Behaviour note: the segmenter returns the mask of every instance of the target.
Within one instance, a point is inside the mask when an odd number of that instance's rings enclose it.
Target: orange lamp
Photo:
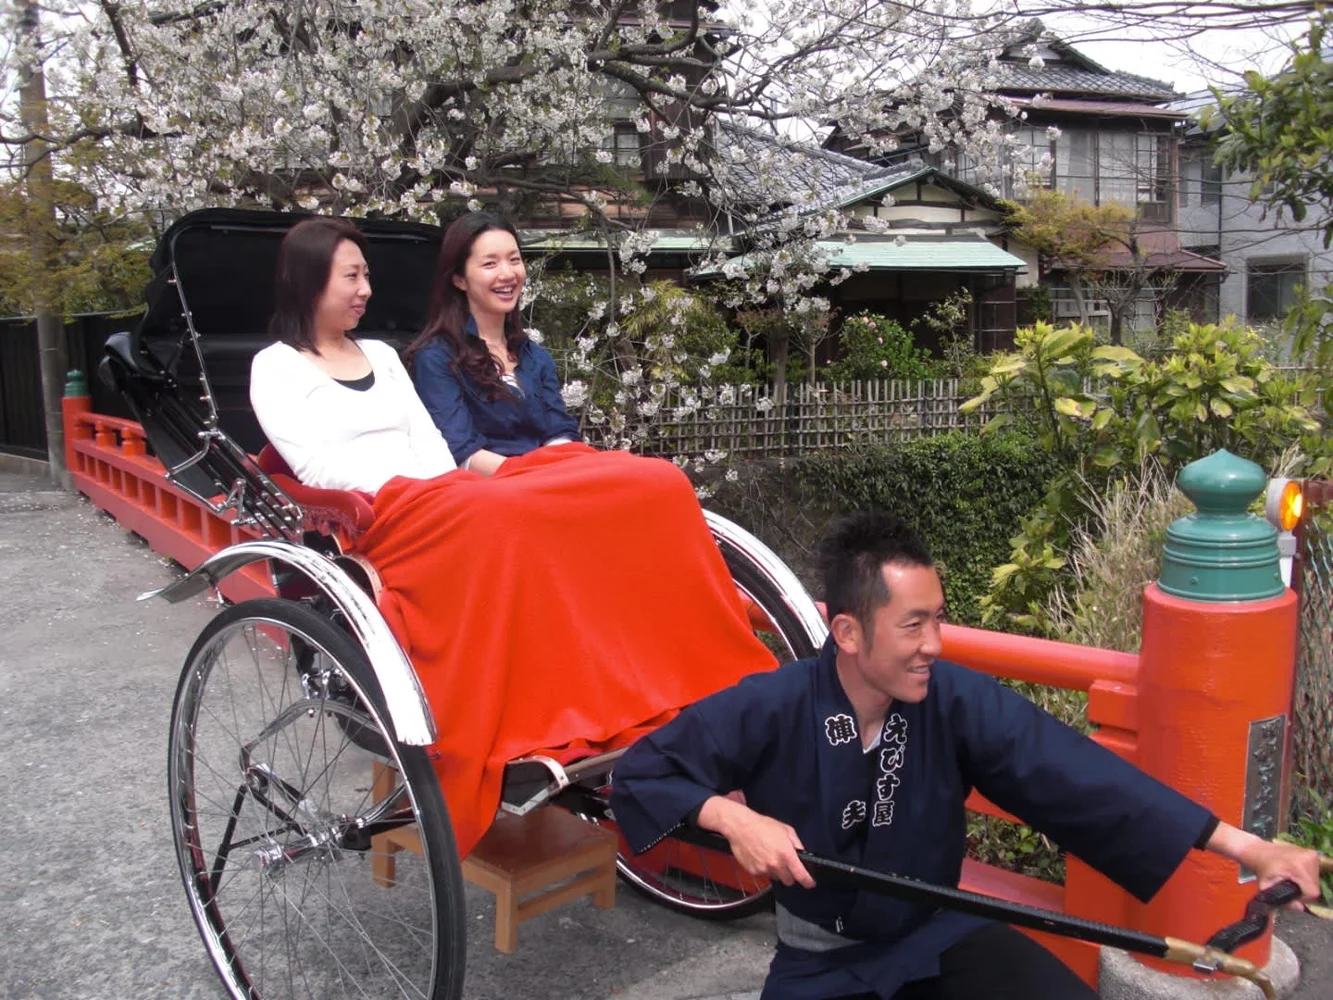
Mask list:
[[[1269,484],[1266,497],[1266,518],[1281,531],[1289,532],[1294,530],[1304,511],[1304,495],[1299,481],[1283,478],[1274,478]]]

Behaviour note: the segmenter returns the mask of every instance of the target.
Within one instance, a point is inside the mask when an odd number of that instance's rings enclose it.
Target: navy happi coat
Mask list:
[[[742,788],[750,808],[792,825],[809,852],[950,887],[958,885],[965,848],[965,799],[973,787],[1146,902],[1158,890],[1213,821],[1209,813],[986,676],[942,660],[933,664],[927,698],[918,704],[892,704],[875,750],[865,753],[853,710],[836,675],[835,647],[829,639],[819,656],[755,675],[684,710],[674,721],[636,742],[616,766],[611,803],[616,820],[632,848],[640,853],[668,835],[711,795]],[[940,953],[982,924],[983,920],[829,883],[810,890],[774,884],[777,901],[793,914],[859,943],[817,953],[780,944],[763,995],[765,1000],[812,1000],[871,991],[890,998],[904,982],[938,975]]]

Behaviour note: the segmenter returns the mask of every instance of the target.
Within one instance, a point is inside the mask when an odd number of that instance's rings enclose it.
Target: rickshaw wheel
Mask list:
[[[704,848],[668,837],[643,854],[635,856],[622,841],[616,864],[621,878],[641,894],[673,910],[709,920],[736,920],[767,910],[772,904],[771,885],[764,879],[758,879],[744,871],[730,854]],[[781,663],[816,655],[822,637],[811,636],[780,593],[747,552],[724,544],[721,551],[740,593],[761,610],[771,626],[757,632]]]
[[[174,701],[169,742],[168,776],[174,840],[190,907],[211,959],[235,1000],[388,996],[457,1000],[462,990],[465,950],[463,884],[451,824],[433,768],[423,748],[400,745],[391,737],[384,702],[364,653],[348,635],[308,607],[286,600],[259,599],[224,610],[201,632],[185,664]]]

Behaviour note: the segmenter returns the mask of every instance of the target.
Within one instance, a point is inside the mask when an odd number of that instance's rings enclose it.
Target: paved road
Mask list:
[[[202,599],[171,607],[163,602],[135,603],[136,594],[171,581],[177,570],[75,495],[53,491],[39,481],[0,472],[0,802],[0,1000],[104,1000],[172,998],[215,1000],[224,996],[190,921],[170,844],[165,792],[165,735],[179,663],[217,607]],[[771,915],[720,927],[673,915],[623,889],[610,913],[580,901],[522,925],[519,952],[507,958],[491,948],[492,910],[488,895],[468,886],[469,960],[466,997],[558,1000],[755,1000],[773,944]],[[1300,1000],[1333,997],[1333,927],[1300,917],[1283,931],[1307,967]]]

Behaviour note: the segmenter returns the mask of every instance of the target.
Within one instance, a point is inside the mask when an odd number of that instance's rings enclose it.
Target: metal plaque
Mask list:
[[[1284,714],[1251,722],[1249,729],[1249,740],[1245,787],[1243,829],[1268,841],[1278,834],[1280,816],[1282,771],[1287,716]],[[1254,873],[1241,866],[1240,882],[1248,882],[1255,878]]]

